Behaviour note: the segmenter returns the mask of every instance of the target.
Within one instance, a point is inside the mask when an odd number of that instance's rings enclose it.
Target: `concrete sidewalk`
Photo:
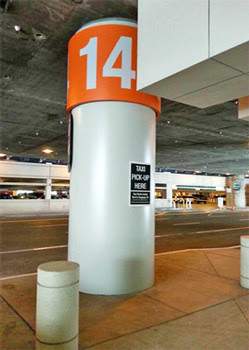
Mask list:
[[[108,350],[142,350],[189,349],[198,350],[205,349],[220,350],[224,349],[239,350],[249,350],[249,290],[241,288],[239,284],[239,249],[212,249],[171,253],[164,253],[156,255],[156,282],[154,287],[136,295],[128,295],[116,297],[96,296],[80,294],[80,320],[79,349]],[[2,297],[1,305],[4,315],[1,319],[1,350],[26,350],[35,349],[35,292],[36,276],[28,276],[19,278],[11,278],[2,281],[1,293]]]

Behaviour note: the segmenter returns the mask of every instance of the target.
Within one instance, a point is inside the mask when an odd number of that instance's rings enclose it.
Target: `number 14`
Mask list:
[[[136,74],[135,70],[132,70],[132,38],[124,36],[121,36],[112,50],[103,67],[102,73],[103,77],[119,77],[121,80],[121,88],[127,89],[131,89],[131,80],[136,78]],[[85,47],[80,49],[79,52],[80,56],[87,56],[86,88],[87,89],[95,89],[97,85],[97,48],[98,38],[93,36],[89,41]],[[120,54],[122,61],[121,68],[114,68],[115,63]]]

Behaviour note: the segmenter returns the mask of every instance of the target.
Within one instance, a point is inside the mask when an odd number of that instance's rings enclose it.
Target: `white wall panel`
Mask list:
[[[70,175],[68,172],[68,170],[67,166],[59,165],[51,165],[50,168],[50,176],[51,178],[64,179],[69,179]]]
[[[36,214],[38,215],[44,213],[67,213],[69,209],[69,199],[47,200],[34,200],[30,199],[24,200],[16,200],[10,199],[12,200],[0,200],[0,216],[8,215],[11,214],[15,215],[30,214]]]
[[[201,187],[203,186],[208,187],[215,187],[224,189],[225,187],[226,181],[226,177],[216,176],[192,175],[190,174],[175,174],[164,172],[166,173],[162,173],[158,172],[160,173],[155,173],[155,183],[169,183],[175,185]]]
[[[48,170],[48,166],[44,164],[37,164],[20,162],[4,161],[0,161],[0,176],[13,177],[41,178],[45,178],[48,177],[49,172]]]
[[[140,89],[156,81],[161,80],[204,60],[208,58],[208,0],[190,0],[186,1],[178,0],[139,0],[138,5],[138,88]]]
[[[178,0],[140,0],[138,8],[138,88],[146,92],[187,104],[202,108],[235,99],[249,94],[249,81],[248,77],[249,65],[249,0],[190,0],[186,1]],[[242,73],[245,77],[239,77]]]
[[[213,56],[248,41],[249,31],[249,0],[210,0],[210,55]]]
[[[4,161],[0,161],[0,176],[5,177],[12,177],[35,178],[49,178],[47,177],[62,179],[69,179],[69,174],[66,166],[62,165],[42,164],[37,164],[24,162]]]

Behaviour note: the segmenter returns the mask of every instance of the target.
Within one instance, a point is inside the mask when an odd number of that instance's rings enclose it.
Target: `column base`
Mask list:
[[[241,276],[240,277],[240,283],[241,287],[248,289],[249,289],[249,278]]]

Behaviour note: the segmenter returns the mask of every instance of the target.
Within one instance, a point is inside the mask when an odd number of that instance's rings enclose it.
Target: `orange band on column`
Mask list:
[[[97,22],[84,27],[73,36],[69,42],[68,61],[68,81],[67,104],[67,110],[69,111],[76,106],[85,103],[99,101],[120,101],[136,103],[152,108],[159,115],[161,103],[160,98],[149,94],[140,92],[136,90],[137,49],[137,29],[135,23],[118,20],[108,20],[101,22]]]

